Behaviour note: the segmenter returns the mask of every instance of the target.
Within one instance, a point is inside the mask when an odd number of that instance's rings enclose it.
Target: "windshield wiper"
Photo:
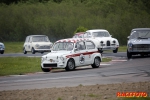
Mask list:
[[[146,37],[138,37],[138,39],[149,39]]]

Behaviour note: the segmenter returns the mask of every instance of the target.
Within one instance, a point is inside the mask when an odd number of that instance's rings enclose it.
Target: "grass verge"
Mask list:
[[[37,57],[0,57],[0,76],[11,75],[22,75],[28,73],[40,72],[42,71],[40,66],[41,62],[41,58]],[[103,61],[101,62],[106,62],[111,61],[111,58],[103,58]]]
[[[24,42],[4,42],[5,48],[5,53],[19,53],[23,52],[23,46]]]
[[[22,53],[23,51],[23,46],[24,42],[4,42],[5,46],[5,53]],[[118,52],[126,52],[127,48],[126,46],[120,46],[118,50]],[[112,52],[112,50],[107,50],[109,51],[103,51],[106,52]]]

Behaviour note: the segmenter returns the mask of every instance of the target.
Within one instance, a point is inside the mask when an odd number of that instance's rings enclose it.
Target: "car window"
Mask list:
[[[85,42],[83,41],[79,41],[81,42],[77,42],[75,48],[77,48],[77,50],[85,50],[86,49]]]
[[[92,38],[91,33],[87,33],[87,38],[91,38],[91,36]]]
[[[32,41],[35,42],[49,42],[49,40],[47,36],[33,36]]]
[[[31,37],[29,37],[28,42],[32,42],[31,39]]]
[[[133,31],[131,34],[130,39],[139,38],[150,38],[150,30],[136,30],[138,31]]]
[[[92,33],[93,37],[109,37],[111,35],[107,32],[94,32]]]
[[[86,44],[87,49],[94,49],[95,48],[95,44],[93,42],[89,41],[87,41]]]
[[[66,50],[64,51],[69,51],[73,50],[74,46],[75,45],[71,42],[58,42],[53,45],[53,49],[51,50],[56,51],[61,51],[64,50],[62,51]]]
[[[82,36],[85,38],[87,38],[87,33],[86,33]]]

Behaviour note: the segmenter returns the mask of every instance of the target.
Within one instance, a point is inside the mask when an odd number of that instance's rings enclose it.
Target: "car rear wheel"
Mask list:
[[[75,69],[75,63],[73,59],[69,59],[67,63],[67,65],[65,69],[67,70],[65,71],[71,71]]]
[[[27,54],[27,52],[24,47],[23,52],[25,54]]]
[[[2,53],[0,54],[4,54],[4,50],[0,52]]]
[[[132,56],[132,55],[127,49],[127,57],[129,60]]]
[[[118,52],[118,48],[117,47],[114,51],[113,49],[113,53],[117,53]]]
[[[31,50],[32,54],[35,54],[35,51],[33,47]]]
[[[48,69],[47,67],[46,69],[41,67],[42,71],[45,72],[50,72],[50,68]]]
[[[98,68],[100,66],[100,62],[101,62],[99,57],[95,57],[94,62],[91,66],[93,67],[91,68]]]

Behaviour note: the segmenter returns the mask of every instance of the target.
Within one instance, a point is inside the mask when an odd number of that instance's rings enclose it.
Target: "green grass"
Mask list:
[[[22,53],[23,51],[23,46],[24,42],[4,42],[5,48],[5,52],[3,53]]]
[[[120,46],[118,50],[118,52],[126,52],[127,48],[127,46]]]
[[[24,42],[4,42],[5,46],[5,53],[22,53],[23,51],[23,46]],[[118,50],[118,52],[126,52],[127,48],[126,46],[120,46]],[[106,52],[112,52],[112,50],[107,50],[109,51],[103,51]]]
[[[0,76],[11,75],[22,75],[26,73],[38,72],[41,71],[40,65],[41,63],[41,59],[39,58],[33,57],[35,58],[29,57],[0,57]]]
[[[41,58],[37,57],[0,57],[0,76],[11,75],[22,75],[28,73],[40,72],[42,71],[40,67],[41,62]],[[111,58],[105,58],[104,57],[103,62],[105,61],[106,62],[111,61]]]

